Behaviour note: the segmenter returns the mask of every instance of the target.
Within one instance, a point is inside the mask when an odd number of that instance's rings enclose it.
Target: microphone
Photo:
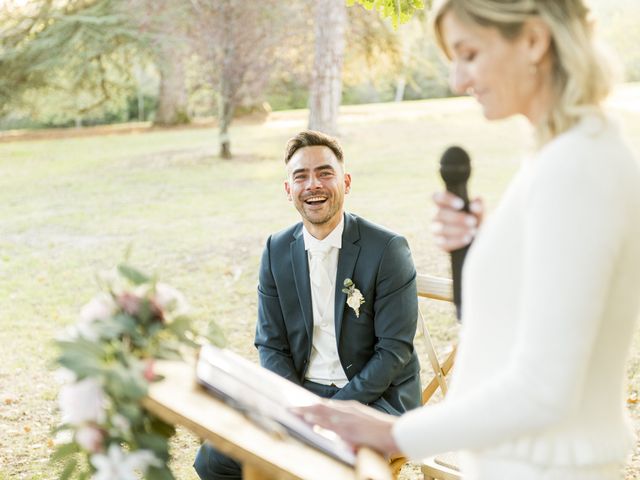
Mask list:
[[[467,190],[467,182],[471,173],[470,157],[465,150],[457,146],[451,146],[442,155],[440,162],[440,174],[444,181],[447,190],[460,198],[464,201],[463,211],[469,212],[469,200]],[[460,320],[462,312],[461,297],[461,281],[462,269],[464,261],[469,245],[451,252],[451,265],[453,284],[453,297],[456,310],[457,319]]]

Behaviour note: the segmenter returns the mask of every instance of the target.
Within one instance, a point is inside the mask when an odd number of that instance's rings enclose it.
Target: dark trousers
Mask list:
[[[194,463],[194,467],[201,480],[242,480],[242,466],[240,463],[218,451],[212,446],[205,442],[201,446],[196,456]],[[303,385],[304,388],[321,397],[326,398],[332,398],[340,389],[337,387],[324,385],[308,381],[305,381]]]

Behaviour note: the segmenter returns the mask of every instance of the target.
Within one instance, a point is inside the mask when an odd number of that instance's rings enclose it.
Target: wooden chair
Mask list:
[[[435,375],[422,391],[422,404],[427,403],[439,389],[444,397],[448,391],[447,376],[453,368],[456,351],[456,344],[452,346],[444,361],[440,362],[429,333],[424,316],[419,307],[418,314],[418,327],[422,334],[429,362]],[[461,478],[457,465],[455,454],[444,454],[424,460],[421,469],[425,480],[460,480]],[[450,279],[423,274],[418,274],[416,278],[418,297],[434,300],[453,302],[452,283]],[[405,457],[401,457],[394,460],[391,465],[395,478],[406,461]]]
[[[418,325],[421,331],[429,360],[435,375],[423,390],[422,397],[422,404],[427,403],[439,388],[444,396],[448,390],[446,379],[453,366],[456,352],[456,347],[454,344],[448,353],[444,361],[441,363],[436,353],[427,327],[425,318],[420,308],[418,310]],[[423,274],[418,274],[416,279],[418,297],[441,301],[453,302],[452,283],[450,279]]]

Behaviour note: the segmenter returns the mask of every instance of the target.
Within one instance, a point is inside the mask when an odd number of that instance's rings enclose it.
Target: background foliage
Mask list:
[[[177,1],[173,0],[5,0],[0,3],[0,129],[81,125],[157,119],[158,108],[166,99],[162,89],[163,82],[172,82],[171,93],[180,90],[175,108],[184,110],[172,123],[193,119],[215,117],[220,110],[221,73],[229,72],[238,86],[236,114],[306,107],[308,98],[313,54],[312,1],[306,0],[291,2],[242,2],[234,0],[225,3],[238,21],[234,27],[235,52],[225,51],[223,12],[213,0]],[[445,66],[435,49],[424,7],[431,3],[420,0],[350,0],[343,79],[343,104],[352,104],[449,96]],[[640,14],[640,4],[632,0],[607,1],[593,0],[592,4],[600,22],[599,29],[623,63],[626,81],[640,81],[640,30],[635,27]],[[237,37],[241,32],[259,32],[261,36]],[[256,60],[242,52],[260,52]],[[247,40],[255,48],[249,51],[243,46]]]

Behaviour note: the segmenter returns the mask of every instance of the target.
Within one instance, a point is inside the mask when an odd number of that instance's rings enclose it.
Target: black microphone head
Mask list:
[[[470,158],[466,151],[460,147],[456,146],[451,146],[443,153],[440,162],[440,173],[446,185],[453,185],[466,183],[470,177],[471,171]]]

